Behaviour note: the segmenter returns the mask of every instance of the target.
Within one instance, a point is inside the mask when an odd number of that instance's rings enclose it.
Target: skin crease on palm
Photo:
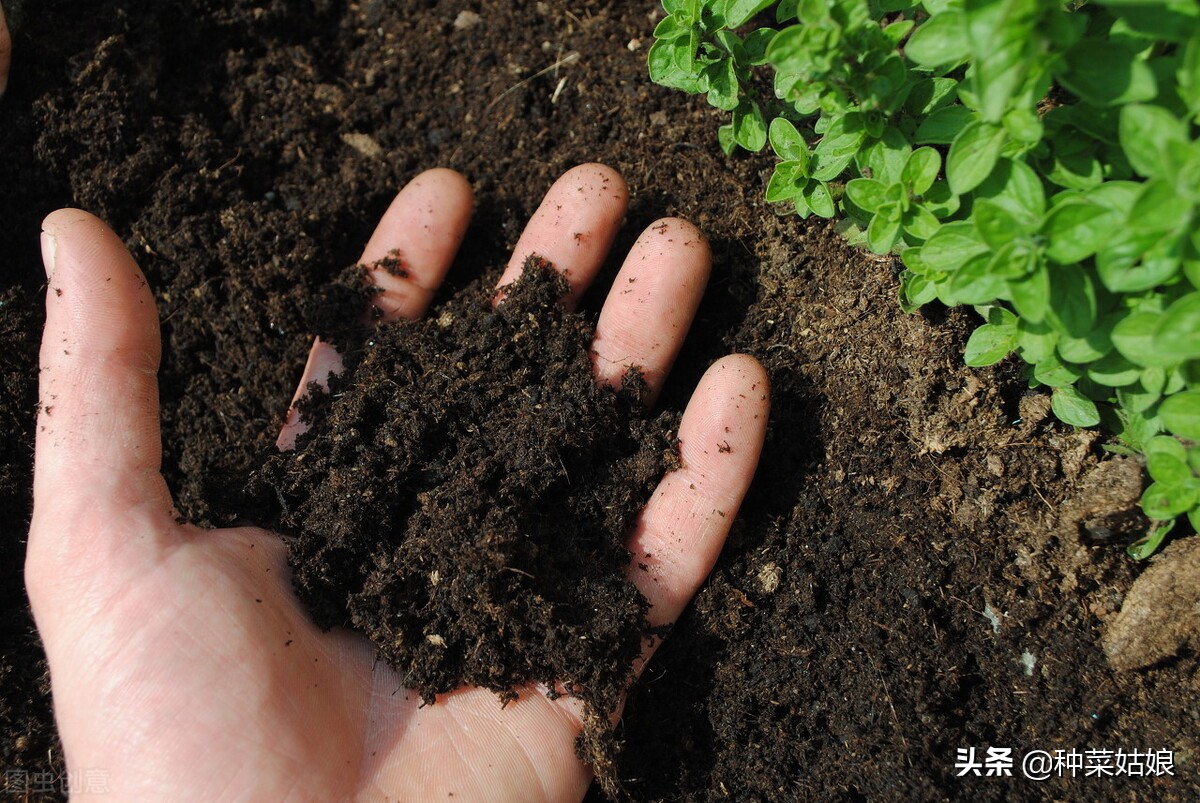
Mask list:
[[[48,277],[47,318],[42,346],[33,512],[25,572],[29,599],[48,655],[56,716],[69,772],[104,769],[112,793],[122,800],[340,800],[579,800],[589,787],[590,771],[573,753],[582,713],[572,699],[551,700],[531,686],[504,709],[491,691],[464,687],[423,708],[358,633],[315,629],[291,591],[284,546],[277,535],[254,527],[207,531],[178,521],[160,467],[162,449],[158,415],[159,320],[150,287],[119,239],[100,220],[70,208],[48,216],[41,239]],[[648,570],[630,569],[630,577],[650,600],[652,625],[672,623],[709,573],[756,468],[768,413],[768,380],[751,357],[732,355],[713,364],[695,389],[680,429],[682,468],[665,476],[629,537],[632,551],[653,554]],[[665,219],[647,229],[633,246],[615,283],[636,292],[611,294],[600,316],[594,346],[597,381],[616,382],[630,364],[642,365],[653,388],[661,388],[703,293],[711,259],[704,236],[684,220]],[[365,249],[364,264],[398,248],[411,277],[376,276],[385,289],[376,302],[389,317],[420,317],[452,261],[469,220],[473,195],[458,173],[438,168],[415,177],[397,196]],[[601,165],[582,165],[556,182],[522,235],[501,284],[512,281],[528,253],[540,253],[566,272],[574,304],[598,271],[627,207],[627,189],[618,174]],[[301,381],[323,379],[340,365],[331,348],[316,343]],[[279,441],[288,448],[300,426],[292,416]],[[648,640],[639,669],[656,645]]]

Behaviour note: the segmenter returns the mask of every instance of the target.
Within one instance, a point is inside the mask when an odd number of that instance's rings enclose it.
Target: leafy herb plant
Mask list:
[[[947,305],[972,305],[985,321],[968,339],[966,362],[986,366],[1015,354],[1027,364],[1029,384],[1051,388],[1054,415],[1073,426],[1108,425],[1119,437],[1115,450],[1144,455],[1151,480],[1141,503],[1155,527],[1129,550],[1136,558],[1150,555],[1181,515],[1200,530],[1200,295],[1200,137],[1200,4],[1193,0],[805,0],[662,0],[667,16],[658,24],[648,58],[651,77],[660,84],[701,95],[731,117],[717,134],[724,151],[772,149],[779,160],[766,188],[766,197],[804,216],[840,217],[852,242],[902,259],[901,303],[908,311],[936,300]]]

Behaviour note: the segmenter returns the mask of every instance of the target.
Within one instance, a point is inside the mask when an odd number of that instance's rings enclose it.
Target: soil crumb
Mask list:
[[[592,723],[580,746],[594,766],[607,763],[596,741],[627,685],[646,630],[647,602],[627,576],[626,534],[663,473],[678,465],[677,414],[649,417],[643,410],[644,383],[635,368],[619,390],[595,383],[590,352],[594,328],[559,302],[569,288],[545,260],[531,258],[499,307],[481,283],[473,285],[427,319],[378,325],[352,343],[342,336],[348,372],[332,380],[329,394],[311,385],[300,414],[313,427],[298,440],[296,451],[269,456],[258,476],[258,492],[276,504],[269,524],[295,537],[288,546],[297,592],[322,627],[349,626],[370,636],[384,658],[427,703],[465,683],[485,687],[512,701],[520,684],[543,683],[551,695],[570,693],[585,701]]]

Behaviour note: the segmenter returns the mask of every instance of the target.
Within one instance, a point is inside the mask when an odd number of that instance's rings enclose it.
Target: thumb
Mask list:
[[[12,44],[10,30],[7,24],[2,4],[0,4],[0,97],[2,97],[7,87],[10,67]]]
[[[95,569],[114,552],[155,547],[154,540],[137,537],[129,513],[153,518],[152,532],[166,533],[171,515],[171,500],[160,473],[161,443],[159,427],[157,373],[161,350],[155,302],[143,275],[117,236],[103,222],[86,212],[68,209],[52,213],[43,223],[42,242],[48,278],[46,323],[40,353],[39,413],[35,455],[33,524],[28,545],[27,580],[32,597],[44,570],[52,576],[67,569]]]

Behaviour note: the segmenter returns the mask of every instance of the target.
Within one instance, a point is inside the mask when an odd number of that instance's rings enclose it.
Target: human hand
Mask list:
[[[361,634],[316,629],[292,593],[283,544],[275,534],[253,527],[208,531],[178,522],[162,475],[157,383],[160,343],[155,303],[144,277],[117,237],[98,219],[78,210],[60,210],[44,222],[43,247],[48,274],[47,319],[42,348],[33,514],[26,563],[27,590],[50,666],[56,716],[69,770],[103,769],[121,800],[271,800],[412,799],[563,800],[583,797],[591,774],[573,753],[582,711],[570,697],[553,700],[530,686],[503,709],[492,692],[464,687],[423,708]],[[634,553],[655,555],[648,570],[629,574],[651,603],[651,625],[673,623],[712,567],[757,464],[767,416],[767,378],[753,358],[731,355],[712,366],[698,385],[679,429],[683,467],[665,476],[630,536]],[[669,218],[644,232],[621,268],[620,287],[635,278],[634,293],[611,294],[601,314],[594,343],[597,381],[616,382],[630,363],[642,366],[652,391],[660,389],[701,297],[709,266],[708,246],[690,224]],[[386,212],[362,258],[367,264],[396,248],[403,253],[410,278],[385,277],[378,302],[389,316],[421,316],[457,250],[471,211],[471,190],[459,174],[435,169],[412,180]],[[514,278],[528,253],[537,251],[566,272],[575,302],[595,275],[624,214],[628,195],[620,176],[596,164],[571,170],[555,184],[522,236],[501,284]],[[319,345],[310,357],[305,379],[324,377],[337,363],[331,349]],[[281,440],[294,439],[297,422],[292,418]],[[648,640],[639,668],[655,647]]]
[[[10,31],[7,24],[2,4],[0,4],[0,98],[6,91],[10,69],[12,44]]]

